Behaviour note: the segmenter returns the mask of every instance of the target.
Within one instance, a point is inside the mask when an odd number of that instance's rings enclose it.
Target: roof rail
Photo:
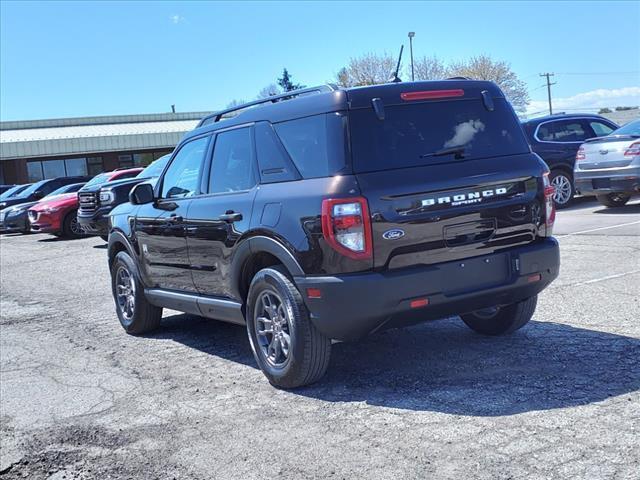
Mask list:
[[[196,128],[220,121],[224,115],[237,111],[267,103],[275,103],[292,99],[292,98],[312,93],[317,93],[332,92],[340,89],[339,87],[333,84],[327,84],[323,85],[295,90],[276,95],[271,96],[242,104],[216,112],[203,118],[199,123]]]

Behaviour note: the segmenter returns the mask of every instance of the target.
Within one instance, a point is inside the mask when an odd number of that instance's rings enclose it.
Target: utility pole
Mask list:
[[[410,42],[410,46],[411,66],[411,74],[412,82],[415,81],[414,74],[414,60],[412,46],[412,40],[415,35],[415,32],[409,32],[408,35]]]
[[[558,82],[550,83],[550,77],[552,77],[555,75],[552,73],[544,73],[539,75],[542,77],[546,77],[547,87],[548,92],[549,114],[552,115],[553,113],[552,109],[551,92],[551,85],[554,85]]]

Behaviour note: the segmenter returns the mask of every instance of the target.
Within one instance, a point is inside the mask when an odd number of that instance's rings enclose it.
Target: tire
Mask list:
[[[573,175],[561,169],[551,170],[550,181],[551,185],[556,189],[554,196],[554,204],[557,209],[562,209],[571,205],[575,193],[575,189],[573,183]]]
[[[68,238],[81,238],[84,234],[77,220],[77,211],[75,210],[68,213],[65,217],[63,221],[62,232],[62,236]]]
[[[246,319],[247,331],[256,362],[271,384],[281,388],[294,388],[314,383],[324,375],[329,364],[331,347],[331,340],[320,333],[309,320],[309,313],[298,290],[280,267],[261,269],[252,280],[247,300]],[[276,334],[280,335],[281,340],[276,338]]]
[[[109,237],[107,236],[109,235],[101,235],[99,236],[103,241],[108,242]]]
[[[117,313],[120,323],[127,333],[137,335],[152,331],[159,326],[162,315],[162,308],[151,305],[147,300],[144,294],[144,287],[141,282],[137,267],[127,252],[119,252],[116,256],[111,267],[111,276],[112,292],[114,299]],[[122,285],[128,290],[129,294],[122,290]],[[133,298],[133,304],[127,303],[127,296],[130,303]],[[130,283],[124,282],[127,277]]]
[[[630,194],[622,193],[612,193],[604,195],[596,195],[597,200],[603,205],[607,207],[622,207],[630,200],[631,196]]]
[[[462,315],[461,317],[465,324],[475,332],[485,335],[497,336],[512,333],[521,328],[529,322],[535,312],[537,301],[537,295],[536,295],[520,302],[505,306],[495,307]]]

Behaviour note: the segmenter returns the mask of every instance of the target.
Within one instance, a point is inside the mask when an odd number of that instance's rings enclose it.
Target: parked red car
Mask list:
[[[28,216],[31,226],[31,231],[38,233],[50,233],[57,236],[71,238],[81,237],[84,233],[80,225],[77,220],[77,211],[79,206],[78,193],[71,193],[56,196],[48,200],[39,202],[28,210]],[[93,185],[124,178],[130,178],[136,175],[144,169],[141,168],[132,168],[103,173],[98,175],[88,182],[85,186]]]

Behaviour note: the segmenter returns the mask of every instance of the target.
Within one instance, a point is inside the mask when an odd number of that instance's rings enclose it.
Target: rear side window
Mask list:
[[[537,132],[537,138],[541,141],[566,142],[580,142],[589,138],[584,124],[579,120],[566,120],[564,121],[547,122],[540,125]]]
[[[208,193],[223,193],[247,190],[255,185],[253,151],[251,127],[232,130],[220,133],[216,137],[209,181]]]
[[[371,108],[354,110],[350,114],[351,145],[355,172],[367,172],[419,166],[440,163],[517,154],[529,152],[529,147],[520,125],[511,108],[504,99],[495,98],[493,111],[488,111],[479,99],[431,102],[385,106],[385,120],[380,120]]]
[[[590,125],[597,137],[605,136],[609,135],[614,129],[608,125],[598,121],[592,121],[591,120]]]
[[[254,126],[257,157],[260,171],[261,183],[271,183],[295,180],[301,178],[288,156],[286,151],[279,140],[270,124],[262,121]]]
[[[346,171],[346,116],[338,112],[333,112],[280,123],[274,125],[275,130],[300,174],[304,178],[316,178],[337,175]]]

